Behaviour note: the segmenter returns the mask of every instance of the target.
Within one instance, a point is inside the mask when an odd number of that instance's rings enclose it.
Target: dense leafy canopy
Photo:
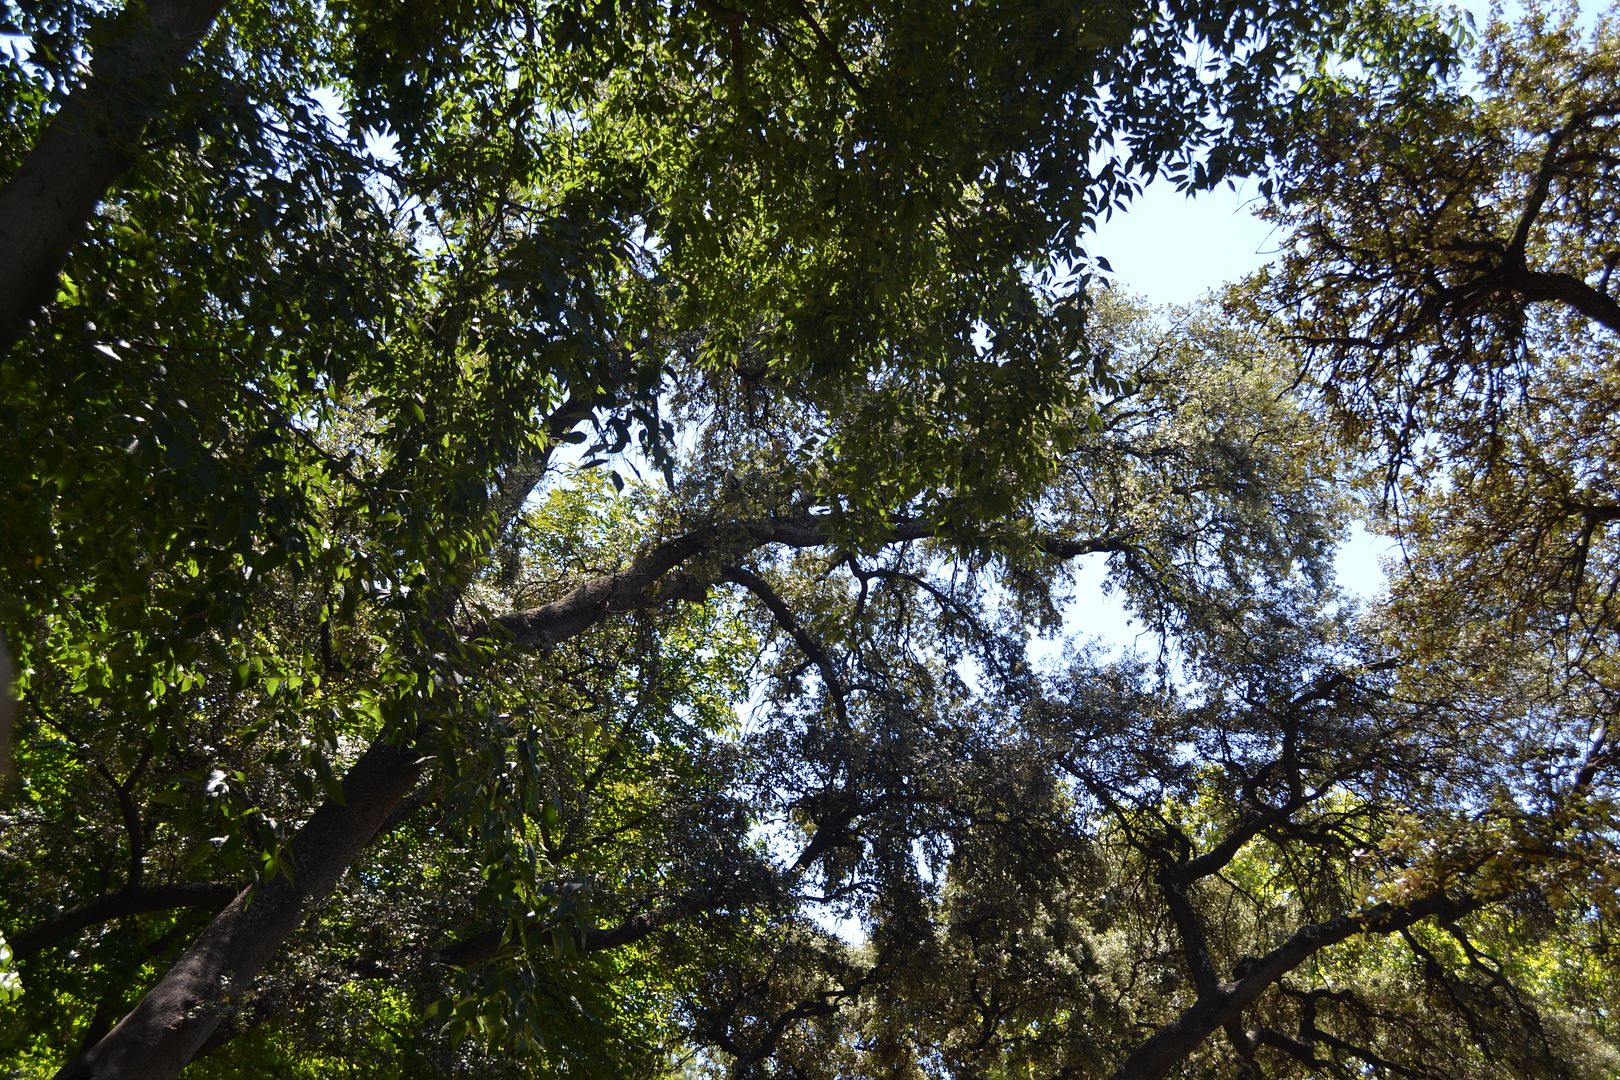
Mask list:
[[[0,626],[19,669],[14,785],[0,814],[0,1063],[24,1076],[847,1076],[1603,1076],[1616,1070],[1614,696],[1613,407],[1617,28],[1542,14],[1488,30],[1466,91],[1449,20],[1417,8],[1328,2],[980,3],[225,4],[8,5],[0,69],[1,344]],[[1157,175],[1192,189],[1266,169],[1289,244],[1280,266],[1215,308],[1153,313],[1100,287],[1088,231]],[[1142,657],[1070,641],[1043,663],[1084,560],[1100,561],[1154,643]],[[1409,552],[1383,601],[1364,611],[1332,583],[1332,550],[1364,504]]]

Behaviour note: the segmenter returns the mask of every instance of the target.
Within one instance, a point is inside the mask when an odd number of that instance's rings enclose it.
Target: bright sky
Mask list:
[[[1256,205],[1253,180],[1243,184],[1235,191],[1225,187],[1191,198],[1175,191],[1170,184],[1158,180],[1126,210],[1101,225],[1091,245],[1092,253],[1109,259],[1116,283],[1159,304],[1185,304],[1222,284],[1243,277],[1266,263],[1275,247],[1270,226],[1254,217],[1250,211]]]
[[[1232,189],[1225,187],[1190,198],[1163,181],[1151,185],[1125,214],[1118,214],[1096,231],[1092,252],[1109,259],[1117,284],[1158,304],[1186,304],[1265,265],[1275,253],[1278,240],[1272,226],[1252,215],[1258,203],[1255,180]],[[1364,599],[1378,593],[1385,582],[1379,561],[1390,545],[1357,527],[1340,551],[1337,563],[1341,584]]]
[[[1151,185],[1126,213],[1116,215],[1097,229],[1091,251],[1108,259],[1121,286],[1161,304],[1182,304],[1196,299],[1207,290],[1236,279],[1264,265],[1277,247],[1270,226],[1253,217],[1250,211],[1258,203],[1255,181],[1188,198],[1163,181]],[[1490,17],[1491,0],[1461,0],[1450,5],[1470,13],[1481,31]],[[1581,22],[1590,27],[1601,4],[1598,0],[1581,0]],[[1520,2],[1504,4],[1509,19],[1523,10]]]
[[[1090,251],[1109,260],[1116,284],[1159,305],[1187,304],[1263,266],[1277,249],[1272,227],[1251,214],[1256,202],[1255,181],[1189,198],[1163,181],[1151,185],[1127,210],[1101,225],[1093,239]],[[1103,591],[1105,568],[1101,558],[1092,558],[1080,571],[1074,599],[1064,610],[1064,635],[1101,641],[1107,648],[1153,652],[1158,642],[1131,619],[1118,598]],[[1381,592],[1385,579],[1380,563],[1390,544],[1357,526],[1341,547],[1335,562],[1340,585],[1364,600]],[[1032,651],[1040,663],[1060,662],[1061,646],[1054,642],[1037,645]]]
[[[1161,181],[1150,186],[1127,210],[1104,223],[1095,233],[1090,252],[1108,259],[1118,285],[1159,305],[1185,304],[1264,265],[1275,253],[1278,241],[1271,226],[1255,218],[1251,211],[1258,203],[1255,180],[1190,198],[1175,191],[1172,185]],[[1152,648],[1152,642],[1138,639],[1140,627],[1131,625],[1117,599],[1101,594],[1102,569],[1100,562],[1083,570],[1075,603],[1066,612],[1066,631],[1100,637],[1110,644]],[[1391,543],[1356,526],[1338,553],[1337,568],[1341,585],[1366,600],[1381,591],[1386,579],[1380,562],[1395,551]],[[1482,31],[1490,17],[1491,0],[1464,0],[1454,5],[1472,14],[1476,27]],[[1590,27],[1601,4],[1595,0],[1581,0],[1581,22]],[[1522,3],[1510,2],[1503,6],[1510,19],[1523,9]]]

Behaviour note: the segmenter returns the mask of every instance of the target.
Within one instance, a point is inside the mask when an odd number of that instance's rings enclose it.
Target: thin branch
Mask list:
[[[847,709],[848,689],[833,660],[803,625],[789,606],[762,577],[740,566],[732,566],[723,571],[722,580],[743,586],[754,595],[769,611],[777,623],[793,640],[798,648],[818,669],[840,720],[847,725],[849,719]]]
[[[866,87],[849,66],[835,44],[803,0],[789,0],[792,6],[811,29],[820,51],[829,58],[850,87],[859,95],[865,96]]]

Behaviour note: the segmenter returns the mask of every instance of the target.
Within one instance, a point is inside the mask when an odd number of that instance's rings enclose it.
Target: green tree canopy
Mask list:
[[[1515,168],[1551,172],[1517,253],[1526,269],[1608,295],[1601,207],[1614,154],[1600,71],[1613,50],[1545,20],[1488,35],[1482,92],[1454,93],[1457,49],[1445,18],[1406,6],[1205,1],[1129,4],[260,4],[9,6],[0,72],[0,329],[5,495],[0,507],[0,624],[19,668],[15,790],[0,815],[0,986],[22,985],[0,1028],[0,1059],[24,1075],[880,1075],[1602,1075],[1612,1062],[1612,816],[1607,661],[1605,515],[1551,499],[1516,454],[1596,464],[1613,339],[1583,336],[1554,298],[1497,275],[1473,292],[1536,301],[1547,322],[1490,317],[1450,354],[1451,309],[1426,300],[1431,338],[1403,352],[1344,346],[1320,321],[1364,310],[1344,235],[1394,236],[1372,266],[1449,258],[1392,185],[1376,211],[1356,202],[1418,124],[1439,134],[1414,163],[1468,162],[1449,202],[1497,207]],[[1193,189],[1273,167],[1290,258],[1246,303],[1284,314],[1283,335],[1226,312],[1149,313],[1099,288],[1087,230],[1159,175]],[[1587,425],[1561,426],[1540,393],[1398,397],[1409,423],[1393,451],[1416,562],[1382,608],[1359,614],[1330,577],[1368,447],[1338,443],[1296,382],[1314,364],[1347,431],[1385,433],[1355,410],[1418,367],[1490,374],[1503,356],[1553,380]],[[1074,648],[1055,671],[1031,661],[1031,635],[1058,626],[1077,562],[1106,559],[1114,586],[1162,645],[1147,661]],[[1568,85],[1569,122],[1538,129],[1523,88],[1554,73]],[[1501,434],[1482,454],[1464,433],[1479,405]],[[1336,140],[1356,137],[1366,158],[1338,184]]]

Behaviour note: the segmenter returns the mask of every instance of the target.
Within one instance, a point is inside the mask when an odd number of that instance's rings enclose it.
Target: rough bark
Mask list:
[[[149,0],[142,12],[136,4],[115,23],[114,36],[95,51],[90,73],[47,123],[14,176],[0,190],[0,354],[6,351],[27,332],[53,297],[65,259],[109,189],[133,163],[144,130],[161,109],[183,61],[211,27],[223,7],[223,0]]]
[[[380,741],[364,754],[343,780],[344,801],[326,801],[297,833],[290,844],[292,879],[280,875],[238,895],[214,920],[127,1016],[100,1040],[58,1072],[58,1080],[85,1080],[117,1077],[121,1080],[154,1080],[173,1077],[198,1053],[222,1020],[245,997],[253,981],[313,906],[324,900],[393,810],[416,786],[422,767],[413,748]]]

